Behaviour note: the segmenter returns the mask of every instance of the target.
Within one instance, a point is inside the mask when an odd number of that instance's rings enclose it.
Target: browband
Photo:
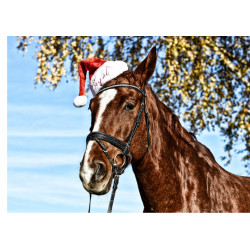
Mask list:
[[[115,85],[111,85],[104,88],[102,88],[98,91],[96,95],[100,94],[100,93],[109,89],[124,87],[137,90],[138,91],[144,96],[146,97],[146,93],[143,91],[138,87],[133,85],[127,84],[117,84]]]

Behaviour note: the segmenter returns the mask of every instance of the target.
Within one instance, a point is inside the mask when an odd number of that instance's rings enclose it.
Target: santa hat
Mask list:
[[[128,70],[128,67],[126,63],[122,61],[106,61],[101,59],[95,58],[89,58],[84,60],[80,61],[79,66],[80,88],[79,95],[74,100],[74,104],[76,107],[80,107],[84,106],[87,102],[87,98],[84,94],[85,90],[85,86],[86,76],[87,71],[89,71],[89,76],[90,80],[89,87],[94,97],[96,94],[104,84],[112,79],[113,79],[122,73]]]

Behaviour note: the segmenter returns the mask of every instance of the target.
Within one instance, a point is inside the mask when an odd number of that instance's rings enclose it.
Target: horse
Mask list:
[[[194,135],[186,130],[181,124],[178,118],[170,108],[160,101],[147,82],[155,70],[157,58],[155,46],[153,47],[147,56],[135,70],[128,70],[106,83],[102,87],[100,93],[90,100],[89,108],[91,112],[91,125],[90,130],[92,134],[107,135],[99,138],[89,138],[83,158],[80,164],[80,178],[85,189],[91,194],[103,195],[109,192],[114,174],[111,159],[119,166],[127,165],[131,162],[132,168],[136,178],[145,213],[154,212],[196,212],[201,213],[216,212],[250,212],[250,178],[233,174],[222,168],[216,161],[210,150],[196,139]],[[119,138],[117,144],[109,141],[114,138]],[[120,144],[128,145],[130,139],[129,148],[124,149]],[[123,160],[129,155],[131,159],[127,161]],[[139,112],[141,116],[138,125],[138,116]],[[136,121],[137,125],[136,131],[134,131]],[[126,149],[128,154],[123,154]],[[150,127],[148,121],[150,117]],[[110,140],[105,138],[109,136]],[[133,135],[131,140],[131,132]]]

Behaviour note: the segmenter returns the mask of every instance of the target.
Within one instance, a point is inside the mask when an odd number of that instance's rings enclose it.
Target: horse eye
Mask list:
[[[126,110],[133,110],[135,106],[131,103],[126,103],[125,107],[123,108]]]

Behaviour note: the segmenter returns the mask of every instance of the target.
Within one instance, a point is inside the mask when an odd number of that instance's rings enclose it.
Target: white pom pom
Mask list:
[[[87,97],[84,95],[80,96],[77,96],[74,100],[74,102],[73,102],[76,107],[81,107],[85,105],[86,105],[87,101]]]

